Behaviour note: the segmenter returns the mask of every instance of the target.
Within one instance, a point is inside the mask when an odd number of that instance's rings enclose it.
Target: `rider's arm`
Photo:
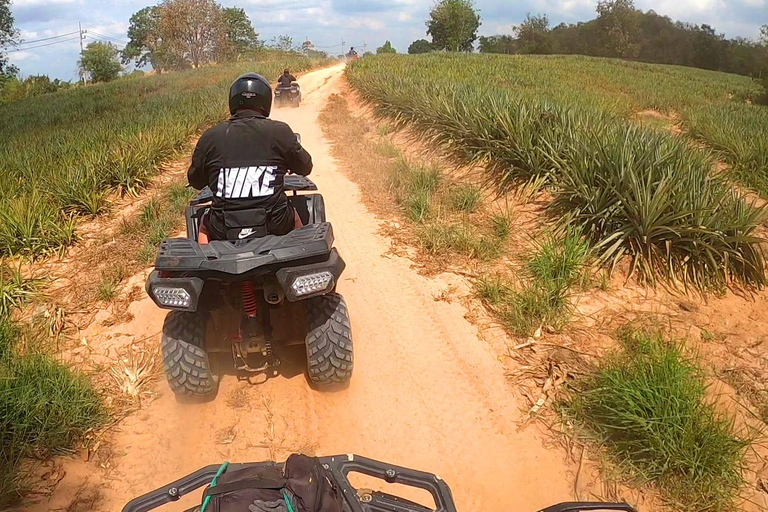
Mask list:
[[[291,75],[290,76],[291,82],[293,82],[297,81],[297,78],[295,76]]]
[[[291,128],[286,124],[281,123],[279,136],[277,140],[278,142],[278,148],[286,164],[288,170],[296,174],[304,176],[309,175],[313,167],[312,159],[309,153],[301,146]]]
[[[197,143],[193,153],[190,166],[187,174],[189,185],[196,189],[200,190],[209,184],[208,173],[206,167],[209,152],[211,147],[210,138],[205,132],[200,138]]]

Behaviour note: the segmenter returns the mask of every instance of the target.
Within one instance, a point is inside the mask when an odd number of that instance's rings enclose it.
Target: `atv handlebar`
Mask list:
[[[432,474],[384,463],[355,455],[341,455],[319,458],[320,463],[329,471],[342,493],[346,512],[425,512],[432,510],[439,512],[457,512],[449,486],[439,477]],[[209,484],[221,466],[212,464],[178,480],[132,500],[123,508],[121,512],[146,512],[179,500],[183,496]],[[360,473],[383,480],[391,484],[398,484],[425,490],[430,493],[437,508],[430,509],[402,498],[382,492],[355,489],[350,482],[348,476],[352,472]],[[625,512],[638,512],[627,503],[609,503],[567,502],[544,508],[538,512],[580,512],[606,510]],[[272,462],[230,464],[227,470],[236,470],[251,466],[275,467],[276,463]]]

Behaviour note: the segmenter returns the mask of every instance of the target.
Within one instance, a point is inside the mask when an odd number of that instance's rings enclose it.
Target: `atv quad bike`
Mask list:
[[[284,180],[284,187],[304,226],[283,236],[270,235],[234,241],[211,241],[207,244],[197,244],[201,217],[209,210],[212,194],[207,187],[191,200],[186,212],[187,238],[171,238],[162,242],[152,271],[146,283],[146,292],[159,307],[170,310],[165,320],[162,335],[162,351],[165,374],[172,390],[178,395],[209,396],[217,394],[219,376],[211,368],[212,354],[218,354],[218,359],[231,359],[239,377],[261,374],[273,377],[281,362],[274,349],[300,345],[306,346],[307,372],[311,383],[321,385],[349,381],[353,368],[353,351],[349,317],[343,297],[335,289],[345,265],[333,244],[334,238],[331,224],[326,222],[323,198],[319,193],[299,194],[300,191],[314,191],[318,189],[307,177],[287,175]]]
[[[290,86],[277,86],[274,91],[274,105],[279,108],[287,104],[295,108],[298,108],[301,102],[301,88],[297,82],[293,82]]]
[[[443,480],[436,475],[396,466],[352,454],[335,456],[321,457],[317,460],[327,471],[327,477],[342,495],[344,512],[457,512],[450,488]],[[123,508],[122,512],[147,512],[176,501],[195,490],[207,485],[209,492],[215,492],[217,479],[223,472],[236,471],[248,468],[255,471],[273,469],[277,464],[273,462],[213,465],[201,469],[181,479],[132,500]],[[400,488],[392,487],[388,489],[402,492],[405,487],[421,489],[428,492],[434,502],[434,509],[386,492],[354,487],[350,481],[349,473],[358,473],[392,484],[400,484]],[[634,508],[625,503],[566,502],[544,508],[538,512],[572,512],[605,511],[636,512]],[[209,507],[204,500],[202,507],[198,505],[187,512],[215,512],[214,507]]]

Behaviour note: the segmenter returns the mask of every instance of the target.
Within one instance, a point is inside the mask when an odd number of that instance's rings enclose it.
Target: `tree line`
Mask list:
[[[521,24],[514,26],[510,35],[498,35],[479,38],[479,51],[485,53],[531,54],[575,54],[605,57],[613,57],[652,63],[682,65],[755,77],[765,77],[768,71],[768,25],[762,28],[764,41],[755,41],[739,37],[730,40],[707,24],[699,25],[672,20],[651,10],[646,12],[636,9],[632,0],[602,0],[596,6],[597,17],[591,21],[568,24],[563,23],[551,28],[547,15],[528,15]]]

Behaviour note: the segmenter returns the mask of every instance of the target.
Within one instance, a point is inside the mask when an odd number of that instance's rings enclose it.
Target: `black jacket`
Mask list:
[[[293,212],[286,207],[287,199],[283,189],[284,176],[288,171],[307,176],[312,171],[312,158],[300,144],[291,128],[285,123],[268,119],[252,111],[241,110],[228,121],[219,124],[205,131],[197,143],[188,172],[188,181],[193,188],[201,189],[208,185],[213,193],[213,204],[207,226],[214,238],[224,238],[226,231],[223,212],[261,208],[267,209],[267,215],[284,216],[289,215],[292,224]],[[279,223],[286,219],[270,219],[270,224]]]
[[[291,84],[297,80],[296,77],[291,74],[286,75],[282,74],[277,80],[279,88],[280,87],[289,87]]]

